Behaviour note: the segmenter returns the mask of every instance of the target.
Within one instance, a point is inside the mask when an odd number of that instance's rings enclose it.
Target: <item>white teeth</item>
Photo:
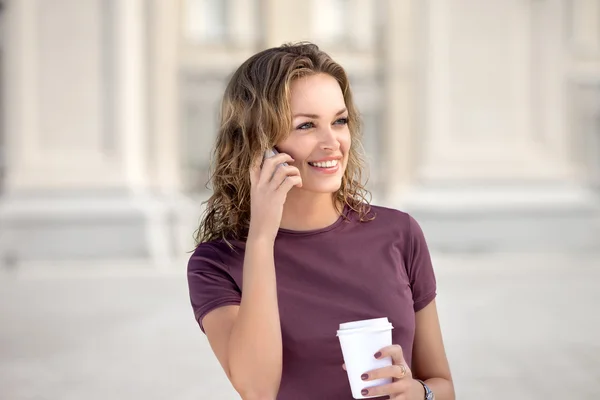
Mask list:
[[[337,166],[338,162],[338,160],[331,160],[322,162],[309,163],[309,164],[316,167],[323,168],[331,168]]]

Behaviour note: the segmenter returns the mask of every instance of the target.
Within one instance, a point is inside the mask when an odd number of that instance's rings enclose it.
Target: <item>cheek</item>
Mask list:
[[[292,158],[296,161],[290,164],[292,165],[296,165],[300,163],[298,162],[301,162],[303,158],[301,152],[298,151],[297,147],[287,144],[278,144],[280,145],[276,145],[277,151],[280,153],[284,153],[292,157]]]
[[[352,140],[350,132],[348,131],[347,133],[343,135],[339,138],[340,144],[342,150],[346,155],[349,151],[351,146]]]
[[[309,157],[313,148],[313,144],[306,140],[302,140],[298,138],[289,138],[276,146],[279,152],[288,154],[298,162],[302,161]]]

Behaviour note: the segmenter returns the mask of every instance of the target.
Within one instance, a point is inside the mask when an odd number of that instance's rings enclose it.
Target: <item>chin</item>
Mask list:
[[[328,184],[305,184],[301,189],[303,190],[321,194],[332,194],[337,192],[341,187],[341,181],[336,182]]]

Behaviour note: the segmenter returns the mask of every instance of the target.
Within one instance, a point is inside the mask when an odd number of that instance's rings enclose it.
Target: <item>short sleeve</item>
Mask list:
[[[413,217],[409,215],[409,225],[410,245],[407,269],[413,296],[414,311],[418,312],[430,303],[436,296],[436,280],[429,251],[422,229]]]
[[[222,306],[229,305],[239,305],[241,301],[241,292],[238,286],[229,272],[229,268],[223,262],[216,250],[207,244],[201,244],[195,251],[189,261],[187,275],[190,298],[195,317],[203,332],[204,328],[202,324],[202,319],[211,311]]]

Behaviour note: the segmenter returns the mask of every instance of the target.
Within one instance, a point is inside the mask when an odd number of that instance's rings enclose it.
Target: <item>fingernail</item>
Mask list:
[[[361,392],[362,395],[364,396],[368,394],[368,390],[367,389],[363,389]]]
[[[380,352],[376,352],[378,353],[375,353],[374,357],[377,359],[381,357],[382,353]]]
[[[367,380],[368,378],[368,374],[362,374],[361,377],[362,380]]]

